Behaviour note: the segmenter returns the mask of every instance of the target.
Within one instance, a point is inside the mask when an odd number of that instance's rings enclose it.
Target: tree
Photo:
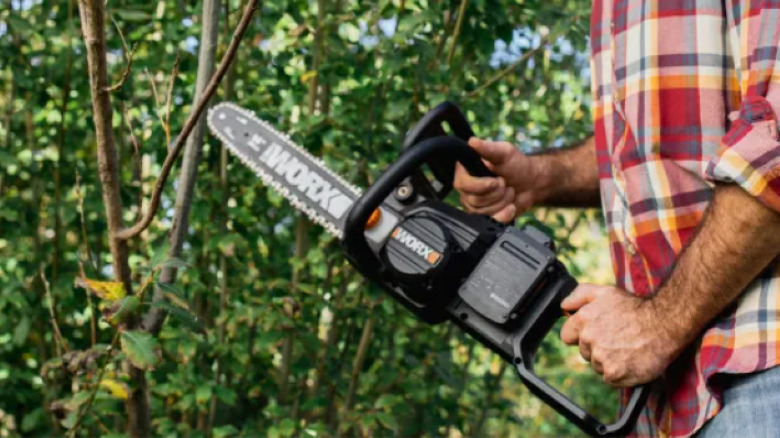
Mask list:
[[[109,93],[116,87],[110,87],[107,78],[107,51],[105,37],[105,5],[100,0],[80,0],[79,7],[88,60],[99,171],[108,226],[109,245],[113,262],[113,275],[126,294],[133,291],[129,261],[128,239],[137,235],[148,226],[156,212],[162,187],[169,174],[165,171],[158,177],[150,208],[140,221],[129,229],[124,228],[122,216],[124,211],[120,194],[120,173],[118,167],[118,156],[113,133],[113,110]],[[233,43],[220,67],[220,72],[212,77],[211,73],[216,35],[216,15],[219,11],[218,4],[206,2],[204,16],[210,19],[204,29],[203,52],[204,69],[197,88],[195,109],[173,146],[166,160],[168,171],[192,130],[197,130],[195,138],[188,145],[182,178],[183,188],[181,202],[177,204],[175,219],[179,228],[174,231],[172,253],[180,251],[183,233],[187,223],[195,172],[199,158],[203,132],[200,116],[228,67],[237,45],[256,7],[257,1],[248,3],[242,27],[238,27]],[[124,339],[134,339],[128,335],[141,326],[139,316],[129,314],[124,322],[124,329],[129,331],[121,335],[123,352],[129,357],[124,366],[133,384],[127,400],[128,430],[132,437],[145,437],[151,435],[151,421],[148,390],[145,371],[153,365],[150,360],[133,360],[133,352],[138,355],[150,354],[153,344],[143,332],[137,334],[145,341],[124,343]],[[170,283],[177,267],[169,264],[162,268],[162,283]],[[76,431],[85,412],[90,408],[89,403],[78,416],[72,431]],[[151,322],[149,328],[153,333],[159,330],[159,323]],[[160,319],[159,313],[152,309],[149,320]],[[121,301],[116,315],[127,301]],[[142,298],[145,288],[136,293]],[[94,385],[100,384],[101,371],[98,380]],[[90,401],[94,398],[93,390]]]

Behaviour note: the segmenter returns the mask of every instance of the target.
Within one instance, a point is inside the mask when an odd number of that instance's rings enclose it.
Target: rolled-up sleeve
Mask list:
[[[780,110],[780,1],[776,0],[742,1],[725,1],[733,15],[728,17],[730,51],[737,69],[741,101],[739,110],[730,115],[731,123],[728,131],[723,137],[717,154],[710,162],[706,172],[707,179],[717,182],[736,183],[769,207],[780,212],[780,138],[778,134],[778,117]]]

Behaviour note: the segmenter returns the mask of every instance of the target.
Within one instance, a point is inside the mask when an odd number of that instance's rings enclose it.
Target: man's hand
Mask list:
[[[468,144],[481,155],[488,168],[499,176],[492,178],[474,178],[458,163],[453,184],[460,193],[462,203],[469,212],[490,215],[500,222],[508,222],[534,205],[542,205],[564,207],[596,207],[600,205],[599,181],[594,142],[592,138],[573,148],[555,149],[542,154],[526,155],[507,142],[495,142],[471,138]]]
[[[581,356],[592,364],[594,370],[603,376],[605,382],[613,386],[628,387],[652,381],[661,375],[674,358],[682,351],[688,338],[672,332],[664,323],[664,318],[654,314],[655,310],[651,302],[614,287],[582,284],[560,304],[564,311],[575,312],[566,322],[561,331],[561,340],[570,345],[579,344]]]
[[[494,142],[471,138],[468,144],[481,155],[488,168],[498,175],[497,177],[473,177],[459,164],[457,164],[453,186],[461,193],[461,203],[472,213],[491,215],[497,220],[503,222],[508,222],[532,206],[534,202],[534,190],[537,180],[538,172],[531,159],[518,150],[511,144],[507,142]]]

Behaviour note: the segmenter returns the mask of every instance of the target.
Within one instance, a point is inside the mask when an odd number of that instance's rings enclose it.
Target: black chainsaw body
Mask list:
[[[348,259],[360,272],[382,286],[392,297],[428,323],[434,324],[449,320],[514,365],[520,378],[532,392],[587,433],[595,436],[624,435],[630,432],[647,398],[647,386],[636,387],[617,422],[604,424],[538,377],[533,371],[534,355],[542,340],[561,316],[560,302],[578,285],[556,258],[552,241],[540,231],[532,227],[517,228],[499,223],[489,217],[467,213],[442,201],[452,188],[455,162],[459,162],[474,176],[493,176],[476,152],[467,145],[468,138],[474,135],[465,118],[455,105],[445,102],[426,114],[407,136],[403,153],[353,205],[345,226],[343,244]],[[368,219],[377,208],[392,214],[397,220],[377,244],[367,242],[365,231]],[[426,165],[430,171],[427,176],[423,169]],[[446,122],[452,135],[445,131]]]

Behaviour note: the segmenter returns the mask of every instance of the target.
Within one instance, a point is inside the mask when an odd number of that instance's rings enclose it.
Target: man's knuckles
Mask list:
[[[613,386],[618,384],[625,376],[625,372],[624,368],[617,365],[613,363],[608,362],[606,363],[602,363],[603,372],[602,376],[604,381],[608,384]]]
[[[500,203],[502,207],[507,203],[503,202],[507,195],[507,189],[502,186],[500,186],[492,192],[484,195],[476,195],[466,194],[466,202],[473,208],[477,208],[488,207],[495,204]]]
[[[594,346],[596,339],[593,333],[593,330],[587,326],[580,331],[579,338],[580,344],[585,344],[589,346]]]
[[[511,143],[503,141],[499,142],[489,141],[478,141],[471,145],[482,157],[495,165],[500,166],[507,162],[512,157],[515,150],[514,146]]]

